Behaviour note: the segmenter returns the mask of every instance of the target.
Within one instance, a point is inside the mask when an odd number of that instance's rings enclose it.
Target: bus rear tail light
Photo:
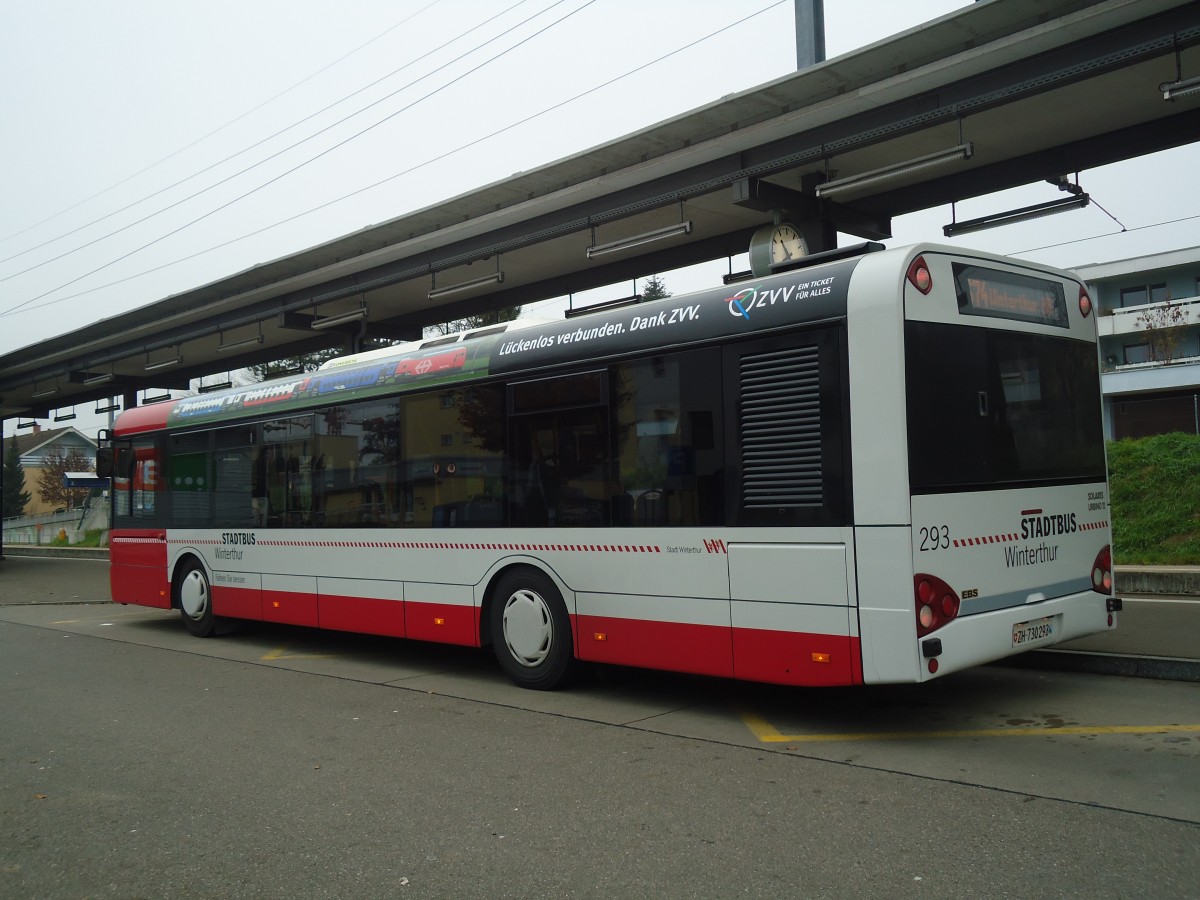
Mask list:
[[[1113,585],[1111,547],[1107,544],[1098,554],[1093,564],[1091,574],[1092,590],[1104,594],[1111,594]]]
[[[1091,314],[1093,307],[1092,301],[1086,291],[1081,285],[1079,292],[1079,298],[1078,302],[1080,311],[1085,319]]]
[[[919,573],[914,576],[916,607],[916,620],[918,637],[923,637],[935,631],[957,617],[960,607],[959,595],[947,583],[931,575]]]
[[[909,265],[906,277],[909,282],[920,292],[925,295],[929,294],[932,288],[932,277],[929,269],[923,257],[919,256]]]

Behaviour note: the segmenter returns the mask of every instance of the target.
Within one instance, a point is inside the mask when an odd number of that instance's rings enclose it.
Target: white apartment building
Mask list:
[[[1115,439],[1179,431],[1200,434],[1200,246],[1117,261],[1073,267],[1086,283],[1097,308],[1106,436]]]

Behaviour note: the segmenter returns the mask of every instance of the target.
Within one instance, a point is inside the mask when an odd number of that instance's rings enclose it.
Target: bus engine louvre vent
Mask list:
[[[743,508],[819,508],[823,502],[823,489],[819,362],[817,346],[743,355],[740,362],[742,477]]]

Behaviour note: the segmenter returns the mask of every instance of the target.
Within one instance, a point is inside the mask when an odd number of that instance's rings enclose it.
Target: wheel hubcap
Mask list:
[[[180,602],[182,610],[189,618],[196,619],[202,618],[208,607],[208,587],[204,576],[198,571],[192,570],[185,578],[180,588]]]
[[[517,590],[506,601],[503,616],[504,639],[511,655],[520,665],[531,668],[540,665],[549,655],[554,635],[553,622],[550,610],[545,600],[538,593],[528,590]]]

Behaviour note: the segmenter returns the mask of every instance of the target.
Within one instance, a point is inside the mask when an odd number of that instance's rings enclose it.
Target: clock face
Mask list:
[[[752,237],[749,250],[751,269],[754,275],[760,277],[772,274],[773,267],[787,264],[807,256],[808,252],[807,244],[797,228],[788,222],[775,225],[766,225],[757,230]]]
[[[770,251],[771,263],[776,264],[781,264],[806,256],[806,247],[803,239],[795,227],[789,224],[782,224],[775,228],[771,236]]]

